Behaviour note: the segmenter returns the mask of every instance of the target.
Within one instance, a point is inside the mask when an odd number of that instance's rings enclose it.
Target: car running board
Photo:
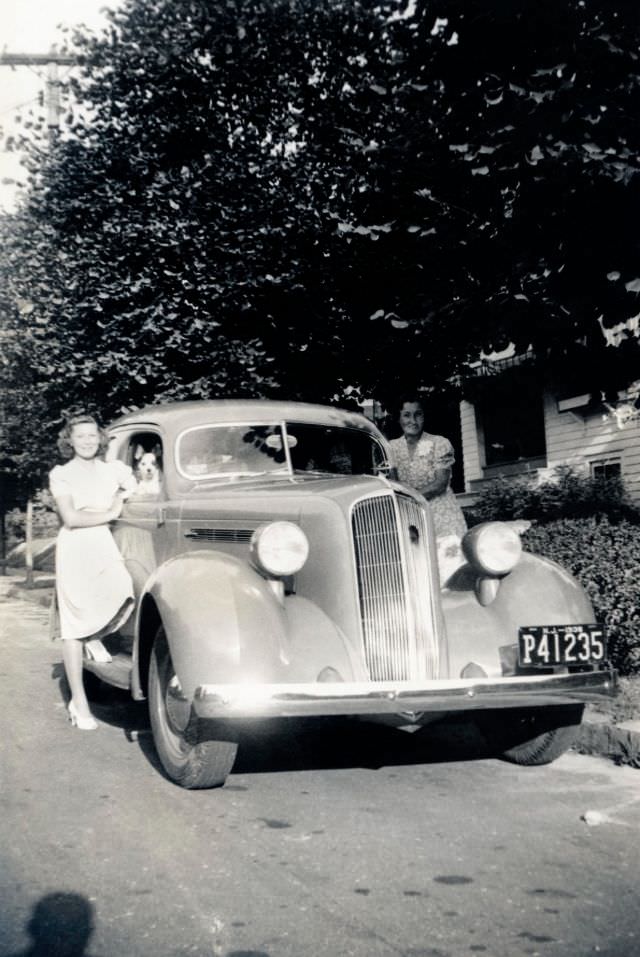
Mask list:
[[[131,656],[123,653],[114,653],[109,662],[100,662],[93,660],[84,660],[84,668],[94,674],[106,683],[124,690],[130,690],[131,682],[132,664],[132,660]]]

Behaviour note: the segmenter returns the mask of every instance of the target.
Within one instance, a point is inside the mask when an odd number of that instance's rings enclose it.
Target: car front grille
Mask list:
[[[417,680],[437,677],[439,669],[438,648],[433,600],[433,576],[429,570],[437,559],[431,554],[431,541],[424,509],[413,498],[389,493],[361,500],[353,507],[352,528],[359,590],[362,630],[366,662],[371,680]]]

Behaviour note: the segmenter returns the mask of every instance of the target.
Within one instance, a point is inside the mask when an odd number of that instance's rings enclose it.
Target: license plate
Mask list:
[[[581,665],[601,662],[606,659],[606,635],[603,626],[592,624],[578,625],[534,626],[519,628],[519,662],[522,667],[550,667],[560,665]]]

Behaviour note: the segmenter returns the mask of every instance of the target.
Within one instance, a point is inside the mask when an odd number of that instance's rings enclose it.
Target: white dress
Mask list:
[[[132,582],[108,524],[83,528],[60,528],[56,548],[56,586],[61,638],[66,639],[96,637],[116,631],[130,615],[133,607],[133,589]],[[120,461],[106,463],[100,459],[93,459],[93,468],[87,468],[86,463],[72,460],[63,466],[56,466],[49,474],[50,489],[54,497],[65,495],[70,496],[75,509],[104,512],[110,508],[117,490],[135,490],[136,481],[130,468]]]

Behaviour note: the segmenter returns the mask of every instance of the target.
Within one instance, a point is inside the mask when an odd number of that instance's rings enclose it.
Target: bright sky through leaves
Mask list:
[[[42,53],[61,43],[61,35],[58,29],[59,24],[73,25],[83,22],[93,29],[99,29],[104,23],[103,9],[117,7],[117,0],[6,0],[0,6],[0,46],[4,52],[19,53]],[[0,69],[0,131],[3,135],[0,145],[0,210],[11,210],[15,202],[16,188],[5,179],[23,179],[18,154],[5,151],[3,140],[15,130],[16,117],[23,115],[31,108],[37,108],[38,94],[44,90],[45,66],[11,68],[3,65]]]

